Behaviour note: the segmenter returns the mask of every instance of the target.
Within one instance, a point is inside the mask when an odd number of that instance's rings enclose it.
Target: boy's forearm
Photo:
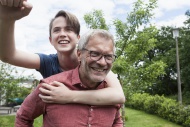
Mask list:
[[[124,93],[120,93],[115,90],[116,89],[110,88],[105,88],[103,89],[97,90],[81,91],[73,91],[73,96],[71,102],[72,103],[80,103],[94,105],[110,105],[121,104],[125,102],[125,98],[123,94]]]
[[[14,29],[15,21],[0,20],[0,59],[5,62],[7,62],[10,57],[14,51]]]

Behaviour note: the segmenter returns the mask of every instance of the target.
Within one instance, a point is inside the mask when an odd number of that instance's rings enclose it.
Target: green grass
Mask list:
[[[12,116],[0,116],[0,127],[14,127],[15,115],[10,115]]]
[[[42,120],[43,122],[42,118],[43,119],[42,115],[40,116],[39,117],[35,119],[34,123],[34,127],[42,127]]]
[[[0,127],[14,127],[15,117],[15,115],[9,115],[5,116],[0,116]],[[37,118],[36,118],[34,122],[34,127],[42,127],[42,116],[41,116]]]
[[[183,127],[179,125],[178,125],[163,119],[159,117],[152,115],[144,113],[146,112],[130,109],[131,108],[126,108],[125,112],[128,119],[126,122],[126,127]],[[14,127],[15,115],[10,115],[8,116],[0,116],[0,127]],[[36,118],[34,123],[34,127],[41,127],[42,125],[42,116],[41,116],[37,118]]]
[[[125,113],[128,119],[126,122],[126,127],[182,127],[182,126],[175,124],[159,117],[154,115],[148,114],[144,113],[146,112],[130,109],[131,108],[126,108]]]

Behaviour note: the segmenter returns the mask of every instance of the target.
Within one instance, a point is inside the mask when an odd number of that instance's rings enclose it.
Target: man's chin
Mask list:
[[[100,82],[104,81],[105,78],[103,76],[99,77],[101,76],[94,76],[93,79],[94,82]]]

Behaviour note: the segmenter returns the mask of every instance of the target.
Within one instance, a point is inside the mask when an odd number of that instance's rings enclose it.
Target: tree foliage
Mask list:
[[[158,93],[166,94],[166,95],[170,94],[174,94],[177,93],[177,77],[176,58],[176,43],[174,39],[172,37],[172,30],[173,28],[169,26],[164,26],[160,28],[159,31],[158,35],[156,37],[158,41],[156,45],[155,51],[157,51],[158,57],[157,55],[156,59],[160,59],[166,63],[168,67],[165,70],[165,75],[158,77],[157,86],[158,87],[154,86],[154,90]],[[183,93],[190,93],[190,84],[189,86],[190,78],[190,68],[189,64],[190,60],[190,40],[190,33],[189,29],[190,25],[190,20],[189,9],[186,13],[187,19],[188,20],[184,21],[184,26],[179,28],[179,35],[180,35],[178,39],[179,55],[180,68],[181,76],[181,83]]]
[[[158,31],[157,35],[155,37],[157,40],[156,45],[152,53],[154,54],[153,60],[160,60],[164,62],[167,66],[168,67],[164,69],[165,73],[164,75],[159,75],[157,78],[157,80],[149,92],[154,94],[158,94],[162,95],[163,94],[167,95],[174,94],[177,92],[176,75],[176,54],[175,45],[175,41],[172,37],[172,28],[170,27],[161,27]]]
[[[20,86],[23,81],[27,81],[28,79],[34,77],[31,75],[27,77],[25,77],[21,74],[23,73],[19,73],[16,68],[8,64],[0,62],[0,101],[5,100],[6,104],[8,104],[9,100],[12,98],[23,98],[27,96],[30,92],[30,89]]]
[[[108,30],[109,28],[108,24],[107,26],[106,23],[106,22],[103,16],[104,16],[102,11],[100,10],[94,10],[94,11],[89,13],[85,15],[84,14],[84,19],[86,23],[88,28],[93,29],[97,29],[98,28]]]

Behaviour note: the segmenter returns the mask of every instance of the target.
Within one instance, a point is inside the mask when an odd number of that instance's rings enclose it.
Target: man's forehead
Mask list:
[[[95,46],[93,45],[106,45],[104,44],[111,46],[113,43],[111,39],[107,37],[103,36],[99,36],[95,35],[95,36],[90,37],[88,41],[87,45],[91,46],[91,45]]]

